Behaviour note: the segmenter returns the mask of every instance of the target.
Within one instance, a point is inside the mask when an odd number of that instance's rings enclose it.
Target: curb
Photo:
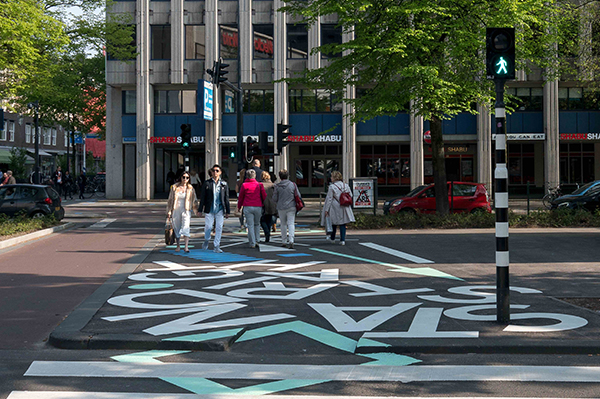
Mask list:
[[[50,228],[45,229],[41,230],[31,233],[9,239],[0,241],[0,249],[4,249],[15,245],[23,243],[43,237],[50,235],[54,233],[68,229],[73,227],[77,224],[73,222],[68,222],[68,223]]]

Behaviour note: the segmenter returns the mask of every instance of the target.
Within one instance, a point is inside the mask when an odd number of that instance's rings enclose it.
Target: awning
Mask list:
[[[54,155],[52,154],[47,152],[41,149],[39,149],[39,155],[42,156],[52,157]],[[27,148],[26,151],[35,156],[35,149]]]
[[[9,164],[10,162],[10,154],[11,156],[10,150],[6,149],[0,149],[0,164]],[[29,156],[26,156],[26,159],[25,164],[28,165],[32,165],[35,163],[33,158]]]

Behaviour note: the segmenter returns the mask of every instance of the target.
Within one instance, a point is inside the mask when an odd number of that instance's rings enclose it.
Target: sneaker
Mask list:
[[[259,244],[256,244],[255,247],[256,249],[260,249],[259,246]]]
[[[294,243],[289,243],[288,246],[289,249],[294,249]]]
[[[252,245],[251,243],[250,248],[252,248],[252,249],[256,247],[256,245]]]
[[[209,241],[204,241],[202,248],[204,250],[208,250],[209,246]]]
[[[246,228],[243,227],[239,229],[238,232],[241,233],[246,232]]]
[[[288,247],[288,244],[284,242],[284,244],[283,242],[281,246],[284,247]]]
[[[223,253],[223,249],[222,251],[219,247],[215,247],[213,251],[216,253]]]
[[[331,237],[328,235],[325,237],[326,241],[332,241]]]
[[[345,241],[340,241],[340,245],[343,246],[345,246]]]

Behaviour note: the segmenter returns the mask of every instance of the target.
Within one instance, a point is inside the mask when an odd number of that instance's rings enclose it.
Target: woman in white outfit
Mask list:
[[[324,217],[321,224],[324,225],[327,217],[331,218],[332,230],[329,240],[334,241],[338,225],[340,228],[340,245],[345,245],[346,233],[346,224],[356,221],[355,220],[351,206],[342,206],[340,203],[340,195],[344,192],[352,194],[349,186],[343,182],[343,175],[338,171],[334,171],[331,176],[332,182],[329,186],[328,192],[324,204]]]
[[[196,193],[193,186],[189,184],[190,176],[188,172],[184,172],[179,182],[171,186],[167,207],[167,216],[172,219],[172,223],[177,245],[176,251],[180,251],[180,237],[184,236],[184,252],[189,253],[188,243],[189,245],[190,232],[191,212],[197,213],[197,200]]]

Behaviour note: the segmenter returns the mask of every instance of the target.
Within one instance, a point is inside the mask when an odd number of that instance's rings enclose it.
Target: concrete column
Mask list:
[[[410,149],[411,153],[410,162],[410,172],[411,190],[424,183],[424,169],[423,128],[423,117],[416,115],[414,111],[412,111],[410,119]],[[411,109],[413,105],[411,102]]]
[[[478,113],[477,118],[477,181],[485,185],[489,193],[491,193],[493,189],[492,182],[492,144],[491,121],[491,117],[488,106],[479,104],[478,103],[477,108]]]
[[[106,181],[106,199],[123,199],[123,154],[122,131],[121,117],[122,109],[122,89],[107,85],[106,94],[106,104],[107,108],[106,125],[106,169],[107,175],[111,177]]]
[[[277,80],[287,77],[287,60],[286,51],[287,29],[287,17],[285,13],[276,11],[285,5],[284,0],[274,0],[273,6],[275,11],[274,22],[274,79]],[[274,138],[276,144],[277,142],[277,123],[289,124],[288,85],[286,82],[274,82],[274,101],[276,105],[274,112]],[[282,169],[290,169],[289,164],[289,149],[287,145],[281,155],[274,158],[274,172],[277,173]],[[296,125],[295,130],[300,129]],[[294,127],[289,130],[293,131]]]
[[[351,121],[351,117],[355,114],[355,108],[353,104],[345,102],[343,104],[343,121],[342,130],[343,146],[342,169],[343,176],[345,180],[356,177],[356,158],[357,154],[356,135],[356,124]],[[344,97],[350,99],[356,99],[356,88],[352,85],[346,85]],[[354,31],[343,33],[342,38],[343,42],[348,42],[354,39]],[[343,54],[344,56],[348,54],[348,49]]]
[[[141,201],[145,201],[150,200],[151,196],[150,191],[150,184],[151,172],[150,174],[149,140],[151,136],[151,94],[149,74],[150,72],[150,35],[149,12],[149,2],[142,0],[137,0],[136,26],[137,32],[137,46],[138,54],[136,62],[136,93],[137,97],[136,106],[136,200]]]
[[[559,153],[559,118],[558,95],[558,81],[546,81],[543,88],[543,105],[544,131],[546,136],[544,157],[545,161],[545,189],[558,186],[560,182]]]
[[[205,163],[205,170],[209,169],[215,164],[220,163],[220,152],[219,139],[221,128],[221,120],[220,99],[219,90],[214,86],[213,99],[213,121],[205,121],[206,129],[205,146],[206,150]],[[206,58],[205,63],[206,69],[212,68],[214,61],[218,59],[219,55],[219,44],[220,32],[218,22],[218,0],[206,0],[206,23],[205,27],[206,33]],[[210,81],[210,76],[205,73],[205,79]]]
[[[185,31],[183,15],[184,9],[184,0],[171,0],[170,25],[171,23],[171,51],[170,74],[171,84],[181,84],[185,83],[184,78],[184,63],[185,41]]]
[[[253,40],[253,34],[244,34],[239,36],[239,47],[241,63],[241,83],[252,83]],[[253,32],[252,23],[252,0],[239,0],[239,32]]]

